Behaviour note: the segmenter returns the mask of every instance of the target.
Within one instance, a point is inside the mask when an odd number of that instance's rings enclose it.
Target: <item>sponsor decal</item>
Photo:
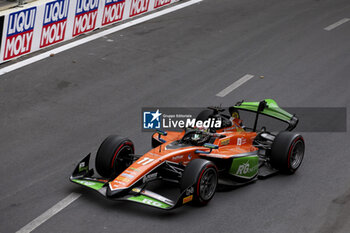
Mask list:
[[[122,173],[122,174],[119,175],[121,176],[125,176],[123,177],[132,178],[130,179],[134,178],[134,176],[126,173]]]
[[[125,6],[125,0],[106,0],[104,9],[103,13],[102,24],[103,26],[106,25],[122,20],[124,12]]]
[[[168,208],[171,206],[167,204],[150,197],[147,197],[143,195],[140,195],[138,196],[129,197],[128,200],[137,202],[152,206],[153,206],[160,208],[164,208],[162,209]]]
[[[195,188],[191,187],[187,189],[186,190],[186,195],[188,196],[194,193],[194,189]]]
[[[191,157],[191,152],[188,156],[188,160],[191,160],[192,156]]]
[[[5,46],[4,56],[4,60],[8,60],[15,57],[25,54],[31,51],[32,42],[33,38],[33,31],[35,23],[35,19],[37,8],[33,7],[24,10],[15,12],[10,14],[8,19],[7,32]]]
[[[141,192],[141,189],[139,188],[133,188],[132,191],[137,193]]]
[[[164,6],[171,3],[171,0],[155,0],[155,3],[154,8],[158,8],[162,6]]]
[[[77,182],[84,185],[89,186],[91,186],[95,184],[95,183],[88,181],[84,181],[78,180],[75,182]]]
[[[178,160],[183,158],[183,155],[180,155],[172,157],[172,160]]]
[[[130,180],[130,179],[120,176],[119,176],[115,179],[117,180],[125,182],[129,182]]]
[[[59,42],[64,40],[65,33],[67,25],[67,19],[69,4],[69,0],[59,0],[50,2],[45,5],[45,9],[41,36],[40,43],[40,48]]]
[[[102,188],[104,184],[99,182],[89,181],[83,180],[73,179],[73,181],[82,185],[92,188],[96,190],[98,190]]]
[[[82,162],[80,163],[79,164],[79,170],[78,168],[79,172],[81,172],[88,169],[88,168],[85,163],[86,162]]]
[[[227,145],[230,143],[230,138],[226,138],[228,139],[223,139],[220,141],[220,145],[222,146]]]
[[[247,162],[239,166],[237,171],[236,174],[239,175],[246,175],[246,174],[254,171],[258,169],[257,168],[256,166],[254,167],[250,167],[249,161],[247,161]]]
[[[136,172],[140,172],[140,170],[136,168],[132,167],[127,168],[130,169]]]
[[[137,164],[146,165],[154,161],[154,159],[146,157],[142,157],[144,158],[140,158],[137,162]]]
[[[190,196],[183,198],[183,204],[187,203],[193,200],[193,195],[190,195]]]
[[[240,145],[238,146],[243,145],[246,143],[246,138],[237,138],[237,145]]]
[[[255,176],[258,171],[258,156],[249,156],[251,157],[247,157],[237,158],[233,160],[230,170],[230,173],[239,177],[246,178],[250,178]]]
[[[76,11],[74,22],[73,31],[73,36],[76,36],[86,32],[93,31],[91,30],[95,29],[96,24],[96,20],[98,11],[97,11],[99,3],[99,0],[77,0]]]
[[[122,173],[127,173],[131,175],[137,175],[137,172],[128,170],[126,170]]]
[[[125,182],[120,181],[116,180],[114,180],[112,186],[115,188],[116,186],[116,188],[119,186],[114,184],[114,183],[122,185],[125,185]],[[113,186],[113,185],[114,185],[115,186]]]
[[[141,201],[144,203],[148,205],[151,205],[159,207],[162,205],[160,202],[154,201],[150,199],[145,198]]]
[[[153,180],[157,179],[157,175],[159,175],[157,173],[154,173],[144,176],[143,181],[143,183],[149,182]]]
[[[130,17],[132,17],[143,13],[148,11],[149,4],[150,0],[131,0]]]

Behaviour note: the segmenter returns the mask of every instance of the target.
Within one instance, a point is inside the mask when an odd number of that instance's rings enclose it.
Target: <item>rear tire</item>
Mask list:
[[[285,131],[278,134],[275,139],[272,145],[271,156],[271,165],[283,173],[289,174],[293,174],[300,166],[304,157],[305,145],[303,137],[299,134],[294,133]]]
[[[130,166],[133,160],[129,154],[134,154],[134,146],[131,140],[117,135],[111,135],[104,140],[100,146],[97,152],[95,163],[96,170],[102,177],[109,178],[114,178],[122,172],[129,166]]]
[[[190,162],[186,167],[182,175],[182,180],[181,178],[180,185],[181,191],[183,191],[189,187],[193,185],[194,187],[193,198],[193,202],[198,205],[202,206],[207,204],[213,197],[215,193],[217,187],[218,181],[217,169],[215,165],[210,161],[202,159],[195,159]]]

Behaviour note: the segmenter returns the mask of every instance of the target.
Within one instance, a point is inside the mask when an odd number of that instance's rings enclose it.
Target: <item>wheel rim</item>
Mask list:
[[[127,145],[123,147],[122,147],[116,156],[113,168],[114,172],[119,173],[121,172],[132,164],[132,160],[129,155],[129,154],[133,153],[132,150],[133,149],[129,146]]]
[[[300,140],[298,140],[294,145],[292,150],[291,153],[290,162],[292,170],[293,169],[297,169],[300,165],[302,161],[304,154],[304,145],[302,141]]]
[[[207,169],[202,176],[200,181],[199,192],[201,199],[206,200],[208,200],[214,195],[217,183],[217,175],[214,169],[212,168],[208,169]]]

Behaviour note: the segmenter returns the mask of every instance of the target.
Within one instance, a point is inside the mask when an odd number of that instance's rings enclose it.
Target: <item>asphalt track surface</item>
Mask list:
[[[163,106],[170,107],[222,105],[229,106],[242,99],[254,101],[273,97],[283,107],[350,107],[350,23],[346,23],[330,31],[323,30],[329,25],[350,16],[350,2],[346,0],[264,0],[205,0],[201,3],[93,41],[4,75],[0,77],[0,157],[0,232],[15,232],[73,192],[82,193],[81,197],[37,228],[32,232],[258,232],[333,232],[350,232],[350,164],[349,133],[303,133],[306,143],[306,154],[304,162],[296,174],[292,176],[279,175],[229,192],[218,192],[209,205],[203,208],[188,206],[168,212],[130,203],[111,202],[94,193],[70,183],[68,178],[76,163],[89,152],[95,153],[101,141],[109,134],[119,134],[127,136],[135,142],[137,154],[145,152],[150,148],[150,133],[142,133],[140,115],[142,106]],[[215,95],[246,74],[253,74],[253,78],[221,99]]]

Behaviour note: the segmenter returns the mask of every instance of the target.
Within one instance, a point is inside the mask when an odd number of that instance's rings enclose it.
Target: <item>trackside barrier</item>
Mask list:
[[[0,63],[14,59],[24,55],[73,38],[77,36],[105,26],[143,14],[178,1],[180,0],[56,0],[52,1],[43,1],[27,4],[23,7],[5,11],[0,13],[0,41],[1,45],[0,54]]]

